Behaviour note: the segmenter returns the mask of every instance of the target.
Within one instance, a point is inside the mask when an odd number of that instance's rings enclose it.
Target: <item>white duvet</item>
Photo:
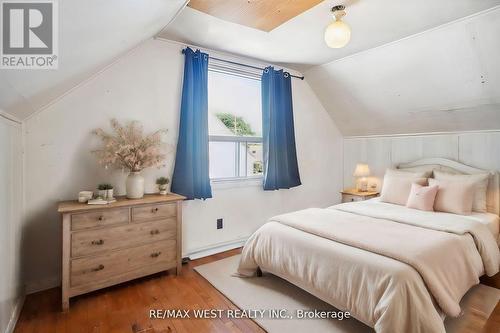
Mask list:
[[[378,332],[444,332],[443,315],[456,316],[460,314],[459,301],[469,288],[478,283],[482,274],[494,275],[499,270],[500,254],[494,237],[487,226],[473,219],[451,214],[425,212],[373,201],[337,205],[327,209],[310,209],[282,215],[273,218],[250,237],[243,250],[238,271],[241,276],[254,276],[258,268],[273,273],[295,284],[339,309],[348,311],[357,319],[372,327]]]

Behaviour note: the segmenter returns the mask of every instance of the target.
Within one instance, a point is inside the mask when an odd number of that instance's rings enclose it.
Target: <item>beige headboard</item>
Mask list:
[[[488,212],[498,215],[500,215],[500,176],[498,171],[493,171],[480,169],[469,166],[456,161],[442,158],[427,158],[412,162],[398,165],[397,168],[411,170],[428,171],[439,170],[452,173],[462,174],[466,174],[489,173],[490,175],[487,196],[487,208]]]

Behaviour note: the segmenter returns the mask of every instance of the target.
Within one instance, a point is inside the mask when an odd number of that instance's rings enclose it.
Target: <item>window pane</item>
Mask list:
[[[209,150],[210,178],[228,178],[237,176],[236,171],[236,143],[232,142],[213,142],[213,141],[209,143]]]
[[[209,135],[218,136],[256,136],[261,137],[262,133],[261,90],[261,81],[249,79],[209,71],[208,76],[208,93]]]
[[[263,174],[263,158],[262,143],[246,143],[247,149],[247,176],[257,176]]]

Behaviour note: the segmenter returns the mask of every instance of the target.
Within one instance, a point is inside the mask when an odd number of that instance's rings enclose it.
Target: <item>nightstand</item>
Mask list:
[[[355,189],[348,189],[341,191],[342,197],[342,203],[349,202],[362,201],[370,199],[378,196],[380,192],[372,191],[368,191],[362,192],[358,191]]]

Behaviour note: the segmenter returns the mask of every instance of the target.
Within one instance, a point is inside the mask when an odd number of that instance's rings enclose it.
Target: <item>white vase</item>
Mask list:
[[[139,173],[141,172],[130,172],[127,178],[126,183],[126,192],[127,198],[132,199],[138,199],[143,197],[144,195],[144,177]]]

